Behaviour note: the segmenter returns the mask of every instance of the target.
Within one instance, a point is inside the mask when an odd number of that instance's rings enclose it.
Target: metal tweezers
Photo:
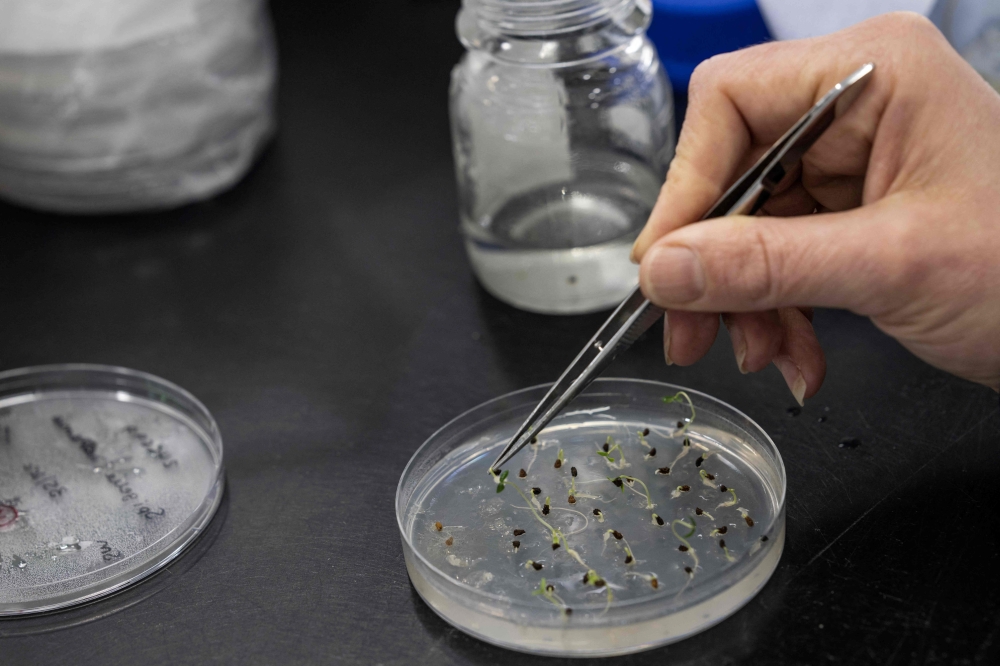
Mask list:
[[[818,139],[834,120],[850,107],[866,86],[874,69],[874,63],[867,63],[837,84],[796,123],[715,203],[701,220],[733,215],[755,215],[771,195],[799,176],[799,168],[803,155]],[[534,438],[543,428],[605,369],[617,355],[632,345],[665,312],[643,296],[637,286],[591,339],[531,413],[492,465],[491,471],[496,472]]]

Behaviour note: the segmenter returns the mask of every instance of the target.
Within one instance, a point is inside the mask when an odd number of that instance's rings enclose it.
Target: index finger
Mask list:
[[[675,156],[670,166],[666,181],[645,227],[633,245],[632,259],[638,262],[658,238],[680,227],[700,219],[744,169],[791,126],[834,85],[857,66],[871,41],[871,26],[862,25],[835,36],[814,39],[765,44],[712,58],[699,65],[691,79],[688,108]]]

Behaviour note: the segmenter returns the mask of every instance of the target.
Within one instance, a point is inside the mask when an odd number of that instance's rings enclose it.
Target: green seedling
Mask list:
[[[599,456],[603,457],[607,460],[609,465],[615,463],[616,459],[612,454],[617,451],[618,455],[618,462],[615,466],[619,469],[623,468],[626,464],[624,453],[619,443],[615,442],[611,436],[608,436],[607,440],[597,452]]]
[[[732,499],[722,503],[718,504],[716,508],[722,508],[726,507],[735,506],[738,502],[738,498],[736,494],[735,489],[727,487],[726,485],[721,485],[719,488],[721,492],[725,493],[727,492],[731,495]]]
[[[648,486],[641,480],[635,477],[624,475],[620,475],[614,478],[608,477],[610,481],[624,492],[625,484],[634,492],[646,498],[646,508],[651,510],[655,506],[651,500],[651,495]],[[642,486],[644,493],[640,493],[632,487],[636,482]]]
[[[672,396],[663,397],[663,402],[667,404],[682,401],[686,401],[691,410],[691,414],[690,418],[678,422],[679,433],[687,432],[688,427],[695,421],[696,411],[689,395],[684,391],[680,391]]]
[[[540,596],[555,605],[561,608],[565,613],[568,609],[563,601],[555,592],[555,587],[551,584],[547,583],[546,579],[542,578],[539,583],[537,589],[532,592],[532,596]]]
[[[735,561],[735,557],[727,547],[724,539],[720,539],[719,544],[724,552],[726,559],[730,562]]]
[[[696,532],[696,520],[692,517],[688,519],[674,519],[671,524],[671,529],[676,538],[681,542],[679,550],[687,553],[691,556],[694,562],[694,568],[697,569],[699,565],[699,560],[696,552],[688,540]],[[678,525],[682,526],[687,531],[682,535],[678,530]]]

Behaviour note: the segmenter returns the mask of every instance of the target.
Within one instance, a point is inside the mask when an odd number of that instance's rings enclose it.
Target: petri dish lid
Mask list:
[[[155,572],[182,552],[204,529],[220,504],[223,488],[223,457],[221,436],[211,414],[198,400],[180,387],[147,373],[111,366],[75,364],[24,368],[0,373],[0,617],[51,611],[87,602],[117,591]]]
[[[488,472],[490,464],[550,386],[538,386],[502,396],[464,413],[437,431],[419,448],[404,471],[397,490],[396,511],[408,572],[416,590],[433,610],[452,625],[487,642],[528,653],[556,656],[608,656],[630,653],[674,642],[710,627],[737,611],[763,587],[777,566],[784,545],[785,473],[779,452],[765,432],[743,413],[705,394],[664,383],[626,379],[598,379],[507,465],[503,491]]]

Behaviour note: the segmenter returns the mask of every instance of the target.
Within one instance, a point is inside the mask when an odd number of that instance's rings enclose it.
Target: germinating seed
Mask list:
[[[512,544],[516,551],[520,546],[520,542],[519,540],[515,540],[511,542],[513,543]]]
[[[576,503],[576,499],[574,495],[572,495],[572,494],[568,496],[568,501],[570,504],[574,504]]]
[[[681,552],[686,552],[690,549],[688,547],[682,544],[678,546],[678,550]]]
[[[650,449],[647,455],[650,457],[655,457],[656,453],[656,449],[655,447]]]
[[[616,539],[617,540],[621,540],[623,537],[622,533],[616,530],[612,530],[612,534]]]
[[[659,468],[656,472],[657,474],[666,475],[670,474],[670,467],[668,466],[667,466]]]
[[[540,563],[536,562],[532,562],[532,564],[533,568],[537,571],[542,569],[543,567],[544,566]]]
[[[650,434],[650,430],[647,426],[642,432],[643,436],[647,436]]]
[[[535,495],[540,495],[541,493],[541,489],[538,487],[533,487],[532,489],[532,493]]]
[[[658,525],[662,526],[664,524],[664,520],[659,516],[657,515],[655,518]]]

